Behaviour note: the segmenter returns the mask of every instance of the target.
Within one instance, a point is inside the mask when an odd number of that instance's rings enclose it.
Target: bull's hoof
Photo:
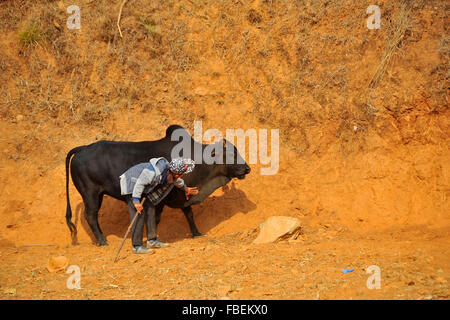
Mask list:
[[[107,246],[108,244],[106,240],[104,239],[98,241],[98,246]]]
[[[198,232],[193,234],[193,238],[202,237],[207,235],[202,234]]]

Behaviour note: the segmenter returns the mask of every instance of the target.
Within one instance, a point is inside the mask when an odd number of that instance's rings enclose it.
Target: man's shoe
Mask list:
[[[169,247],[169,244],[167,243],[160,242],[159,240],[156,239],[152,240],[148,240],[146,245],[152,248],[164,248]]]
[[[151,254],[155,253],[155,250],[147,248],[143,246],[134,246],[133,251],[136,254]]]

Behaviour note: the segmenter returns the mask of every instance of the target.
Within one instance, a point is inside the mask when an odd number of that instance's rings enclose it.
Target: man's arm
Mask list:
[[[152,184],[155,177],[155,172],[146,168],[145,168],[140,175],[137,180],[134,187],[132,195],[134,204],[135,203],[139,203],[143,192],[146,186]]]
[[[199,192],[198,187],[185,187],[185,195],[187,200],[189,200],[189,196],[192,195],[197,195]]]
[[[185,190],[186,186],[184,180],[182,178],[178,178],[178,179],[174,181],[174,183],[175,187],[176,187],[182,190]]]
[[[178,188],[182,190],[184,190],[186,198],[188,200],[190,195],[195,195],[199,192],[197,187],[187,187],[185,184],[184,180],[180,178],[178,178],[175,182],[174,180],[174,185]]]

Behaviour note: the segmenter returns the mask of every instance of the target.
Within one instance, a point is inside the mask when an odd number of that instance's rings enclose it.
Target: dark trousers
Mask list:
[[[144,222],[147,230],[147,238],[148,240],[157,238],[156,229],[156,219],[155,208],[147,198],[143,205],[144,209],[138,216],[131,230],[132,244],[134,246],[141,246],[142,244]],[[129,210],[130,216],[130,224],[137,211],[132,200],[132,196],[127,194],[126,199]]]

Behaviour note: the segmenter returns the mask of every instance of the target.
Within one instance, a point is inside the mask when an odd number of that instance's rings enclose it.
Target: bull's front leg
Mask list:
[[[198,231],[198,230],[194,222],[192,206],[189,206],[187,207],[182,208],[182,210],[189,224],[191,231],[193,237],[198,237],[203,235]]]

